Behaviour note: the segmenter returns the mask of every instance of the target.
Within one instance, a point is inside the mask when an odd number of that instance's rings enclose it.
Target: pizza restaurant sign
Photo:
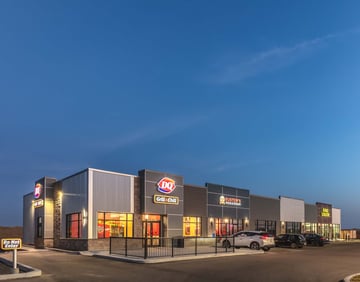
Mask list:
[[[230,197],[226,197],[222,195],[222,196],[219,197],[219,204],[222,205],[241,206],[241,199]]]
[[[167,204],[178,205],[179,203],[179,197],[167,195],[173,192],[176,188],[176,184],[174,180],[168,177],[163,177],[157,184],[157,191],[163,194],[168,194],[166,195],[157,195],[155,194],[153,198],[154,203],[159,204]]]
[[[8,239],[1,239],[1,249],[4,250],[13,250],[18,249],[22,247],[22,240],[19,238],[10,238]]]

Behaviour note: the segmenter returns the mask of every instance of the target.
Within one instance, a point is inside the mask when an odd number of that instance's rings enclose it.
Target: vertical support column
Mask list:
[[[19,273],[19,269],[17,267],[17,249],[13,249],[13,267],[12,272],[15,273]]]

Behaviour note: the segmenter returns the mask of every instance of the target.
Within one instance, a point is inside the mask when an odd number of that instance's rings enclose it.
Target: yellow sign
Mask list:
[[[18,249],[22,247],[22,240],[19,238],[8,238],[6,239],[1,239],[1,249],[4,250],[11,250]]]
[[[42,199],[38,199],[40,200],[35,200],[34,203],[34,207],[36,208],[44,206],[44,200]]]
[[[330,217],[330,212],[328,208],[322,208],[321,212],[321,216],[324,217]]]
[[[179,197],[172,196],[160,195],[154,195],[153,199],[154,203],[161,204],[169,204],[178,205],[179,203]]]

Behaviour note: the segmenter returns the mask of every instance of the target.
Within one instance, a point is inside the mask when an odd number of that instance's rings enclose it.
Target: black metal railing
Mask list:
[[[156,238],[132,237],[110,237],[110,254],[143,258],[143,259],[158,257],[169,257],[204,254],[212,254],[235,251],[233,247],[223,247],[218,237],[176,237],[170,238],[160,237]]]

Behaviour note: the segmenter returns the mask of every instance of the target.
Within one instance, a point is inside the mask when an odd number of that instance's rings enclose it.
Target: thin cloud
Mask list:
[[[309,40],[301,42],[289,47],[278,47],[256,54],[251,57],[243,59],[233,64],[224,65],[212,81],[222,84],[238,83],[252,77],[258,76],[262,74],[272,72],[294,64],[294,63],[307,57],[322,46],[332,39],[352,34],[359,33],[359,28],[340,33],[335,33]]]
[[[98,140],[95,145],[93,142],[90,146],[94,146],[99,149],[104,148],[112,150],[122,148],[143,142],[151,142],[163,139],[178,134],[182,131],[199,125],[206,121],[208,118],[204,116],[188,116],[188,117],[169,120],[163,120],[137,128],[133,131],[128,132],[116,137],[107,137],[106,141],[104,140]]]

